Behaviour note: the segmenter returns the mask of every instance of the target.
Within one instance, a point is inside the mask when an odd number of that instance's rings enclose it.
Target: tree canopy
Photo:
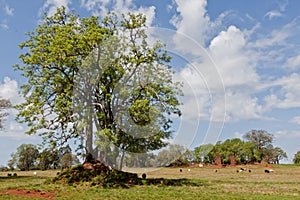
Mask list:
[[[293,162],[296,164],[300,164],[300,151],[296,151],[298,152],[294,155]]]
[[[39,154],[39,152],[36,146],[31,144],[22,144],[17,148],[17,152],[12,154],[12,158],[9,162],[9,164],[10,168],[14,168],[15,164],[20,170],[25,170],[27,171],[31,169],[35,164],[37,158]]]
[[[279,161],[287,157],[286,153],[279,147],[274,147],[272,143],[273,139],[273,135],[268,133],[263,130],[253,130],[245,134],[246,141],[242,141],[242,140],[238,138],[228,139],[223,142],[219,141],[214,145],[208,144],[201,145],[195,148],[194,153],[196,161],[199,162],[214,164],[215,162],[216,155],[219,155],[221,159],[223,164],[231,164],[230,157],[234,156],[236,164],[245,164],[265,161],[266,162],[275,164],[279,164]]]
[[[266,157],[268,149],[269,149],[273,148],[272,144],[273,140],[273,135],[264,130],[253,130],[246,133],[247,134],[243,137],[248,141],[249,141],[253,143],[255,148],[255,157],[257,161],[261,162]]]
[[[22,71],[28,82],[21,86],[25,102],[16,106],[19,111],[17,118],[19,122],[27,124],[30,128],[27,133],[41,135],[45,142],[49,142],[54,146],[62,145],[72,139],[84,142],[78,147],[85,147],[87,154],[93,154],[97,157],[99,153],[111,150],[111,143],[118,152],[126,152],[144,153],[150,150],[155,150],[167,145],[166,139],[172,136],[171,124],[173,115],[181,115],[178,97],[181,93],[181,84],[173,81],[173,71],[168,64],[171,58],[164,49],[164,45],[159,42],[152,43],[148,38],[145,15],[139,14],[125,14],[120,17],[110,13],[103,19],[93,16],[86,18],[79,17],[73,12],[68,13],[65,8],[59,8],[53,16],[44,16],[44,22],[28,35],[29,39],[19,45],[27,52],[19,56],[24,65],[15,65],[16,69]],[[95,149],[95,138],[100,147]]]

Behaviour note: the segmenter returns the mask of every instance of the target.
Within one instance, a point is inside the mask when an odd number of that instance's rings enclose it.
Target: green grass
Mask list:
[[[64,185],[52,184],[48,185],[44,183],[47,178],[56,175],[56,171],[37,172],[37,176],[33,176],[33,172],[17,172],[19,177],[7,177],[5,173],[0,173],[0,199],[29,199],[33,200],[35,198],[13,195],[8,195],[4,193],[9,189],[21,189],[41,191],[50,191],[56,194],[56,199],[149,199],[153,199],[157,200],[162,199],[235,199],[239,200],[242,199],[278,199],[282,200],[289,199],[300,199],[300,166],[290,165],[273,166],[274,173],[264,174],[264,167],[251,166],[251,173],[247,172],[239,173],[236,172],[237,168],[226,168],[218,169],[218,173],[212,168],[193,168],[189,171],[187,168],[183,168],[183,172],[179,173],[179,168],[147,169],[147,178],[151,179],[164,178],[163,184],[153,185],[134,186],[129,188],[103,188],[95,186],[88,186],[84,184],[70,186]],[[175,179],[178,180],[179,186],[166,186],[165,181],[171,181]],[[146,171],[142,170],[139,175]],[[139,171],[135,168],[134,171]]]

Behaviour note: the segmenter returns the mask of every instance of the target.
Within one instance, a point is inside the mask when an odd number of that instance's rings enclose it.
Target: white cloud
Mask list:
[[[216,64],[223,79],[226,88],[233,87],[250,86],[259,83],[259,77],[255,70],[255,66],[252,64],[253,58],[249,53],[246,46],[246,41],[245,34],[236,27],[231,25],[226,31],[221,31],[211,42],[209,47],[209,51],[212,56],[212,58]]]
[[[169,5],[166,6],[166,10],[169,12],[173,9],[173,6],[169,4]]]
[[[272,19],[277,17],[281,17],[284,15],[281,13],[285,12],[286,8],[286,7],[288,4],[288,0],[284,0],[284,1],[277,2],[278,4],[279,10],[272,10],[266,13],[264,17],[267,17],[269,20],[273,20]]]
[[[71,2],[70,0],[47,0],[44,4],[40,12],[42,14],[46,11],[49,16],[51,16],[55,14],[57,9],[58,8],[64,6],[68,11],[68,5],[72,3]]]
[[[290,108],[299,108],[300,106],[300,74],[294,73],[293,74],[278,79],[273,82],[273,87],[280,87],[280,89],[270,94],[265,97],[266,107],[270,108],[268,109],[275,108],[287,109]]]
[[[235,138],[239,138],[239,139],[243,140],[243,136],[245,135],[239,132],[235,132],[235,134],[234,132]]]
[[[28,128],[25,127],[25,125],[20,124],[13,120],[15,119],[12,118],[16,117],[13,115],[9,115],[8,119],[5,121],[4,125],[4,129],[0,130],[0,136],[1,140],[6,140],[10,139],[15,140],[23,140],[30,139],[31,141],[36,143],[36,142],[41,140],[41,138],[39,136],[35,135],[29,135],[25,134],[25,130],[26,132]]]
[[[177,12],[179,13],[178,15],[174,15],[170,22],[173,26],[174,25],[179,33],[183,33],[197,41],[200,45],[204,46],[204,44],[207,38],[207,33],[209,29],[209,26],[210,20],[207,14],[206,8],[207,2],[206,0],[201,0],[197,1],[191,0],[174,0],[177,6]],[[181,41],[175,36],[174,40],[178,40],[178,44]],[[188,47],[184,48],[188,50]],[[183,45],[185,44],[180,44]]]
[[[258,98],[256,97],[251,96],[245,92],[235,93],[231,92],[227,92],[226,95],[226,105],[227,121],[235,121],[251,119],[259,119],[263,118],[263,114],[264,110],[263,106],[258,103]]]
[[[8,30],[9,28],[9,27],[6,21],[2,21],[0,24],[0,28],[4,30]]]
[[[293,28],[289,25],[287,25],[280,29],[274,30],[269,34],[265,35],[260,35],[262,36],[258,39],[250,43],[251,47],[256,48],[265,49],[274,46],[279,45],[283,45],[281,46],[287,45],[286,40],[290,35],[291,28]]]
[[[300,116],[297,116],[293,118],[288,122],[299,124],[300,126]]]
[[[14,9],[10,7],[7,5],[5,5],[4,10],[7,15],[12,16],[14,15]]]
[[[299,69],[300,67],[300,53],[299,55],[292,57],[291,57],[288,59],[286,64],[288,68],[293,69],[291,70]]]
[[[23,100],[23,98],[19,95],[19,91],[18,84],[15,80],[11,80],[9,77],[5,77],[3,83],[0,83],[0,97],[7,99],[8,99],[13,103],[11,104],[16,104],[22,102]]]
[[[255,95],[257,85],[260,84],[260,78],[256,71],[255,55],[249,50],[247,38],[258,27],[256,26],[251,30],[242,31],[235,26],[231,25],[227,29],[220,32],[213,38],[209,42],[210,35],[214,29],[218,30],[223,23],[220,23],[229,12],[225,12],[220,15],[215,22],[212,22],[206,12],[206,1],[183,1],[179,0],[175,1],[179,15],[174,16],[171,22],[177,29],[178,33],[175,35],[174,40],[177,49],[184,54],[193,54],[194,58],[189,60],[192,65],[199,71],[202,77],[195,78],[195,73],[190,71],[189,66],[186,66],[181,72],[186,81],[193,90],[198,99],[199,107],[202,112],[200,116],[213,116],[220,121],[224,120],[224,103],[226,111],[226,120],[256,119],[261,117],[263,113],[263,109]],[[221,78],[220,82],[224,85],[226,92],[220,92],[221,87],[219,83],[218,88],[215,85],[216,80]],[[190,41],[183,40],[190,36]],[[198,46],[192,44],[198,41]],[[185,110],[191,110],[189,105]],[[210,44],[206,49],[205,43]],[[204,55],[207,50],[209,56]],[[202,59],[194,59],[199,56]]]
[[[281,138],[281,139],[285,138],[286,139],[293,139],[298,138],[296,139],[300,138],[300,131],[298,130],[280,130],[274,133],[275,140],[276,139]]]
[[[152,23],[154,19],[155,15],[155,8],[154,6],[146,7],[138,7],[131,1],[133,0],[112,0],[114,1],[106,0],[81,0],[81,6],[92,12],[93,15],[101,16],[102,17],[106,16],[108,12],[114,12],[118,14],[119,15],[125,13],[125,14],[129,12],[137,14],[137,13],[141,13],[145,15],[147,19],[147,24],[149,27]]]
[[[288,4],[288,0],[284,0],[276,2],[278,3],[279,9],[282,13],[283,12],[285,11]]]
[[[273,10],[268,12],[265,14],[265,18],[266,17],[271,20],[274,18],[279,17],[283,16],[282,15],[282,13],[276,10]]]

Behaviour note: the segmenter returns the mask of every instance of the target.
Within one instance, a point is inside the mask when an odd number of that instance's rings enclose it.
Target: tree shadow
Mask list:
[[[143,184],[144,185],[152,185],[169,186],[202,186],[207,185],[203,182],[198,181],[196,182],[190,179],[173,179],[155,178],[150,178],[148,179],[144,179],[141,181]]]

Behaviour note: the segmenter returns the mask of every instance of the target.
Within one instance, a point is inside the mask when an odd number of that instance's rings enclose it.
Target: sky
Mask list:
[[[123,0],[74,0],[70,1],[62,0],[33,1],[27,0],[0,0],[0,93],[0,97],[10,99],[13,104],[18,104],[24,100],[19,95],[19,87],[27,81],[18,71],[14,71],[12,66],[17,63],[21,64],[19,56],[23,51],[17,46],[28,38],[25,33],[32,31],[41,23],[43,13],[54,14],[57,7],[64,6],[69,10],[74,9],[77,14],[87,17],[93,15],[104,17],[108,11],[114,11],[119,14],[129,12],[146,14],[149,33],[153,38],[157,38],[166,43],[166,48],[173,57],[171,64],[176,70],[175,79],[184,82],[182,102],[183,116],[175,121],[175,131],[173,143],[180,143],[191,149],[204,143],[222,141],[233,138],[242,138],[250,130],[264,130],[274,135],[273,145],[282,148],[288,155],[288,159],[283,160],[284,163],[291,163],[295,153],[300,150],[300,39],[300,16],[299,11],[300,1],[294,0],[228,0],[224,1],[208,0],[166,0],[162,1],[152,0],[145,1]],[[38,144],[42,140],[37,136],[29,136],[24,134],[27,127],[14,121],[17,111],[10,109],[10,115],[6,121],[4,129],[0,131],[0,165],[6,165],[11,153],[15,152],[17,147],[21,144],[26,143]]]

